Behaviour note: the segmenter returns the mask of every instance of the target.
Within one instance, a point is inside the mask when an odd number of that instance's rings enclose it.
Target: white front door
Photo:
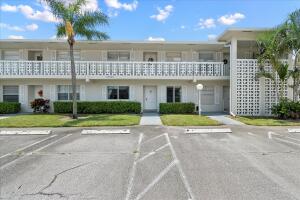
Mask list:
[[[147,110],[156,110],[157,108],[157,91],[156,86],[144,86],[144,109]]]

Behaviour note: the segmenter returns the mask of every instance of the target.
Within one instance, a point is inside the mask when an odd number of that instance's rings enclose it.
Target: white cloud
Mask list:
[[[217,35],[213,34],[209,34],[208,36],[208,40],[213,41],[217,39]]]
[[[108,7],[114,9],[123,9],[128,11],[132,11],[136,10],[138,5],[138,1],[136,0],[135,0],[131,3],[122,3],[118,0],[104,0],[104,1],[107,6]]]
[[[29,19],[38,20],[46,22],[58,22],[59,20],[54,17],[52,13],[48,10],[44,9],[43,11],[35,10],[31,7],[27,5],[19,5],[18,7],[20,11],[25,17]]]
[[[1,28],[13,31],[18,31],[19,32],[24,31],[24,29],[18,26],[15,26],[3,23],[0,23],[0,28]]]
[[[0,9],[0,10],[8,12],[16,12],[17,11],[17,7],[13,5],[12,5],[5,4],[1,6]]]
[[[232,25],[245,18],[245,15],[240,13],[235,13],[233,14],[221,16],[218,20],[218,22],[224,25]]]
[[[181,29],[185,29],[187,27],[183,25],[180,26]]]
[[[59,40],[67,40],[67,36],[57,38],[57,36],[55,35],[52,36],[48,39]]]
[[[24,37],[20,35],[10,35],[9,34],[8,39],[24,39]]]
[[[159,13],[155,15],[150,16],[150,18],[154,19],[158,21],[165,22],[165,21],[170,15],[173,10],[173,6],[172,5],[168,5],[163,8],[165,9],[157,8],[157,9]]]
[[[98,1],[96,0],[86,0],[86,4],[83,8],[82,11],[94,11],[98,10],[99,6],[98,8]],[[64,5],[68,6],[70,4],[75,2],[75,0],[63,0],[62,3],[63,1]],[[43,2],[42,4],[45,9],[48,10],[47,5],[47,3]],[[37,0],[39,1],[41,0]]]
[[[27,24],[26,29],[30,31],[34,31],[38,29],[38,25],[33,23],[33,24],[28,25]]]
[[[119,13],[118,11],[113,9],[109,9],[108,12],[108,16],[111,17],[116,17],[120,14]]]
[[[198,25],[201,29],[209,28],[213,28],[216,27],[215,20],[213,18],[209,18],[207,19],[200,19]]]
[[[161,37],[154,37],[150,36],[150,38],[149,36],[147,40],[150,41],[165,41],[165,38]]]

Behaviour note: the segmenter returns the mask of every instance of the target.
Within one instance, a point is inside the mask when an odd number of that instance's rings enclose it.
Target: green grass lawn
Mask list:
[[[170,114],[166,115],[161,115],[161,119],[163,124],[165,125],[174,126],[213,126],[220,125],[220,123],[205,116],[194,115],[180,114]]]
[[[300,124],[300,120],[283,120],[270,117],[253,117],[243,116],[239,116],[234,118],[232,119],[234,119],[242,122],[248,125],[263,126],[299,126]]]
[[[83,115],[79,115],[79,119],[75,120],[71,119],[68,115],[48,114],[30,114],[28,115],[19,115],[0,120],[0,127],[76,127],[99,126],[123,126],[138,125],[140,120],[140,116],[132,114],[103,114]]]

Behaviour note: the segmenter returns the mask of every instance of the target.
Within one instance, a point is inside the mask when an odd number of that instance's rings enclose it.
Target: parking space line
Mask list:
[[[161,180],[161,178],[165,176],[173,167],[174,166],[175,166],[177,162],[178,164],[178,160],[175,160],[169,164],[163,171],[161,171],[159,175],[157,175],[153,181],[140,193],[139,193],[135,199],[136,200],[138,200],[142,198],[156,183]]]
[[[143,133],[140,133],[138,142],[136,152],[137,150],[137,152],[134,157],[134,160],[132,168],[130,173],[128,186],[126,195],[125,200],[129,200],[129,198],[130,198],[133,185],[134,177],[135,177],[137,161],[140,154],[141,145],[143,137]]]
[[[155,150],[152,151],[138,160],[136,161],[139,162],[140,162],[151,156],[155,154],[166,147],[170,145],[169,143],[166,144],[160,147]]]
[[[32,152],[33,153],[37,152],[46,148],[64,139],[72,135],[73,134],[68,134],[64,136],[48,144],[44,146],[39,148]]]
[[[300,146],[300,144],[298,143],[297,143],[290,141],[278,138],[273,138],[273,139],[282,141],[283,142],[284,142],[296,145]]]
[[[144,144],[159,138],[164,136],[164,134],[162,134],[157,136],[156,136],[149,139],[143,142],[142,144]]]
[[[179,171],[180,175],[185,186],[189,196],[189,199],[193,200],[195,199],[193,194],[189,183],[188,182],[186,175],[184,173],[179,160],[178,159],[176,153],[172,144],[168,135],[168,133],[165,133],[165,137],[166,137],[168,143],[170,143],[169,147],[170,147],[171,152],[174,159],[175,160],[177,161],[177,167]]]
[[[49,137],[48,137],[33,143],[24,147],[18,149],[14,151],[1,156],[0,159],[8,156],[13,154],[14,153],[22,151],[35,145],[45,141],[52,138],[57,136],[58,135],[53,135]]]

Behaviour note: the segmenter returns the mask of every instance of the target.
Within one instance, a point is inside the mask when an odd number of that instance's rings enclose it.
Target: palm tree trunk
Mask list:
[[[70,54],[71,66],[71,70],[72,86],[72,94],[73,110],[72,117],[73,119],[77,119],[77,101],[76,84],[76,72],[75,67],[73,47],[74,43],[73,42],[69,44],[70,48]]]

